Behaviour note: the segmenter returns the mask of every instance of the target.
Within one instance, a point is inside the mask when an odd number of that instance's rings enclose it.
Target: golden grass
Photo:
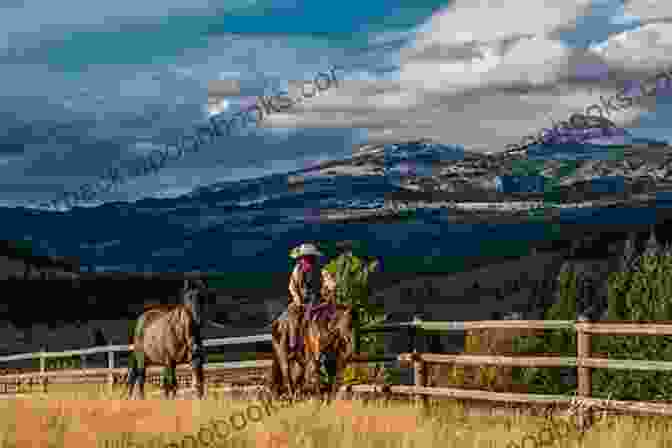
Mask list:
[[[109,386],[106,384],[102,384],[83,383],[79,384],[57,383],[49,383],[47,389],[49,398],[60,399],[69,399],[74,397],[92,399],[100,399],[101,396],[108,397],[122,398],[124,391],[123,387],[115,386],[113,394],[108,394]],[[22,385],[18,393],[23,395],[27,394],[37,396],[41,396],[41,386],[38,384],[34,384],[30,387]],[[150,384],[146,384],[145,388],[148,393],[155,391],[159,391],[160,387]],[[10,390],[16,392],[16,388]]]
[[[672,418],[608,416],[583,435],[562,422],[567,420],[558,416],[550,426],[543,418],[523,415],[497,416],[490,415],[478,416],[468,415],[462,405],[450,401],[433,402],[430,410],[424,410],[412,404],[376,401],[335,401],[326,406],[312,400],[288,408],[276,403],[269,407],[260,402],[246,402],[227,399],[214,393],[205,401],[148,399],[144,401],[126,401],[109,394],[102,394],[92,399],[90,393],[71,394],[71,396],[4,400],[0,401],[0,432],[3,436],[3,447],[127,448],[136,447],[211,447],[236,446],[262,448],[317,447],[395,448],[438,447],[445,448],[496,447],[508,448],[536,446],[529,437],[540,437],[548,443],[537,446],[658,448],[672,446]],[[222,431],[225,441],[205,429],[214,425]],[[197,442],[199,435],[204,443]]]

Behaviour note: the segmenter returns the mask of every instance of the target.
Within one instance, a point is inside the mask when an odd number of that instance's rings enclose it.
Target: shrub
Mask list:
[[[65,358],[47,359],[46,366],[47,370],[62,370],[77,369],[81,367],[81,359],[78,357],[68,357],[70,358]]]
[[[381,322],[385,319],[381,307],[369,303],[370,289],[368,281],[369,274],[379,269],[380,261],[370,257],[359,257],[349,253],[340,255],[325,266],[326,270],[336,276],[336,299],[337,303],[352,305],[359,319],[352,324],[357,325],[356,331],[365,326],[371,326]],[[381,338],[374,333],[360,336],[361,350],[372,354],[381,354],[384,349]]]
[[[398,372],[394,369],[387,369],[381,364],[377,364],[375,367],[350,365],[344,370],[344,385],[370,384],[399,384]]]

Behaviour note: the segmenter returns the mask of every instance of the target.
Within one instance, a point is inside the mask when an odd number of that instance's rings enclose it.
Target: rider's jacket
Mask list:
[[[297,305],[302,305],[305,303],[310,303],[315,304],[319,303],[322,284],[322,274],[319,268],[315,266],[309,271],[304,273],[299,263],[297,263],[290,277],[289,287],[290,297],[290,303]]]

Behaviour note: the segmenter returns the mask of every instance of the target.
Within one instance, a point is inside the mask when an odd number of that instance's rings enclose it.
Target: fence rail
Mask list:
[[[399,354],[399,362],[412,363],[415,374],[415,386],[392,386],[391,392],[411,394],[421,401],[426,402],[428,396],[438,396],[482,400],[545,404],[554,404],[571,401],[573,397],[568,396],[502,393],[478,390],[426,387],[427,379],[427,364],[486,365],[528,367],[577,367],[578,395],[586,404],[626,412],[641,412],[672,416],[672,403],[656,402],[609,401],[591,398],[592,388],[592,369],[597,368],[654,371],[672,371],[672,362],[660,361],[599,358],[591,357],[591,334],[612,335],[661,336],[672,335],[672,321],[647,322],[643,321],[629,322],[541,321],[508,320],[503,321],[451,322],[417,322],[416,327],[426,330],[483,329],[495,328],[506,329],[569,329],[577,332],[577,357],[551,356],[504,356],[482,355],[452,355],[414,352]],[[357,386],[359,390],[376,390],[366,386]],[[579,416],[582,420],[587,415],[580,413]]]
[[[130,352],[134,349],[133,344],[127,345],[112,345],[57,352],[42,351],[38,352],[12,355],[0,357],[0,362],[6,362],[36,359],[40,359],[40,366],[39,371],[0,375],[0,385],[15,385],[18,389],[22,383],[33,384],[38,379],[42,387],[42,392],[46,392],[49,379],[69,379],[76,381],[81,378],[104,376],[111,389],[117,382],[118,377],[127,374],[127,368],[117,367],[115,354]],[[272,360],[253,360],[221,363],[205,363],[204,368],[206,374],[239,369],[258,369],[271,368]],[[259,334],[250,336],[206,339],[202,342],[205,347],[214,347],[272,341],[272,334]],[[56,371],[48,371],[46,361],[50,359],[75,357],[80,356],[82,360],[82,368]],[[86,356],[107,353],[108,368],[86,368]],[[396,360],[398,354],[371,357],[365,354],[354,353],[352,362],[379,362]],[[158,382],[162,367],[151,366],[147,368],[148,382],[153,383]],[[178,365],[176,374],[183,375],[190,373],[189,366],[185,365]],[[367,333],[372,329],[363,328],[360,332]]]
[[[38,352],[5,356],[0,358],[0,362],[4,362],[21,360],[47,358],[55,358],[92,355],[102,353],[131,352],[135,346],[131,345],[113,345],[96,347],[58,352]],[[260,342],[269,342],[273,339],[271,333],[251,336],[210,339],[203,340],[204,347],[230,345]]]
[[[618,335],[657,336],[672,335],[672,321],[658,322],[606,322],[522,320],[455,322],[428,322],[416,319],[412,321],[396,324],[385,324],[362,329],[361,333],[384,331],[398,331],[406,329],[412,337],[409,352],[396,355],[385,355],[373,358],[363,354],[355,354],[352,362],[366,362],[396,359],[402,363],[411,364],[414,372],[414,386],[392,386],[386,389],[393,393],[410,394],[424,403],[429,396],[436,396],[465,399],[545,404],[554,404],[571,401],[572,397],[564,395],[546,395],[497,392],[438,387],[427,387],[427,364],[484,365],[530,367],[577,367],[578,394],[586,403],[602,407],[606,406],[606,400],[591,398],[591,370],[597,368],[655,371],[672,371],[672,362],[662,361],[614,359],[591,357],[591,341],[591,335]],[[541,329],[545,330],[568,329],[577,332],[577,357],[551,356],[512,356],[418,353],[413,346],[418,331],[462,331],[480,329]],[[114,353],[132,350],[132,345],[120,345],[52,353],[42,352],[1,357],[0,362],[37,358],[41,360],[40,372],[0,376],[0,381],[16,379],[40,378],[45,392],[47,378],[69,378],[93,376],[107,376],[110,383],[114,381],[113,376],[126,373],[126,369],[114,367]],[[45,359],[80,355],[84,356],[96,353],[108,353],[108,368],[46,372]],[[609,401],[609,408],[627,412],[642,412],[672,416],[672,404],[664,402]],[[205,364],[206,372],[252,368],[271,368],[272,360],[247,361]],[[270,334],[252,336],[204,340],[204,346],[209,347],[271,340]],[[354,392],[378,392],[383,390],[378,386],[368,385],[358,385],[345,388]],[[149,373],[158,373],[161,367],[148,367]],[[177,366],[180,373],[189,366]]]

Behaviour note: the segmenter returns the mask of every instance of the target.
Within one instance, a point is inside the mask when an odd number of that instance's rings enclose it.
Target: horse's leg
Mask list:
[[[176,370],[176,365],[177,364],[173,363],[170,368],[170,385],[171,399],[175,399],[177,394],[178,384],[178,382]]]
[[[274,400],[278,400],[280,396],[283,381],[282,372],[281,372],[277,355],[274,352],[274,356],[268,384],[269,384],[269,391],[273,399]]]
[[[139,399],[143,399],[143,401],[145,397],[144,388],[146,377],[145,354],[142,352],[135,352],[136,377],[136,381],[138,396]]]
[[[126,382],[126,390],[127,394],[126,395],[126,399],[132,399],[136,381],[137,377],[137,369],[134,364],[131,357],[131,362],[129,366]]]
[[[206,356],[202,341],[199,327],[195,326],[192,331],[190,338],[192,377],[192,383],[198,399],[203,399],[204,395],[204,375],[203,366],[206,360]]]
[[[333,382],[330,386],[329,392],[329,396],[327,404],[330,404],[332,400],[338,397],[338,393],[340,388],[344,381],[344,371],[347,365],[347,363],[341,355],[341,353],[336,353],[335,366],[335,370],[334,375]]]
[[[144,354],[136,352],[130,360],[130,363],[127,378],[127,399],[136,399],[138,394],[142,397],[144,397],[144,383],[145,379],[144,360]]]
[[[303,379],[304,373],[304,367],[301,362],[301,360],[297,357],[289,367],[291,379],[294,386],[294,393],[291,399],[300,399],[302,391],[304,387],[304,383]]]
[[[170,381],[168,383],[168,390],[170,394],[170,398],[174,400],[177,395],[177,363],[171,363],[169,371],[170,375],[169,377]]]
[[[203,399],[204,395],[204,379],[203,362],[203,358],[202,353],[194,352],[192,359],[192,384],[196,393],[198,399]]]
[[[164,399],[170,399],[170,390],[172,387],[172,374],[170,366],[164,366],[162,370],[161,379],[161,387],[163,394]]]
[[[146,370],[147,369],[143,368],[139,370],[138,381],[137,380],[138,393],[138,397],[141,401],[145,399],[145,390],[144,385],[145,387],[146,374]]]
[[[289,360],[287,332],[283,332],[279,342],[276,346],[276,351],[278,355],[278,362],[282,376],[283,384],[287,389],[287,393],[291,396],[295,390],[291,376],[291,361]],[[283,359],[286,362],[282,362]]]

